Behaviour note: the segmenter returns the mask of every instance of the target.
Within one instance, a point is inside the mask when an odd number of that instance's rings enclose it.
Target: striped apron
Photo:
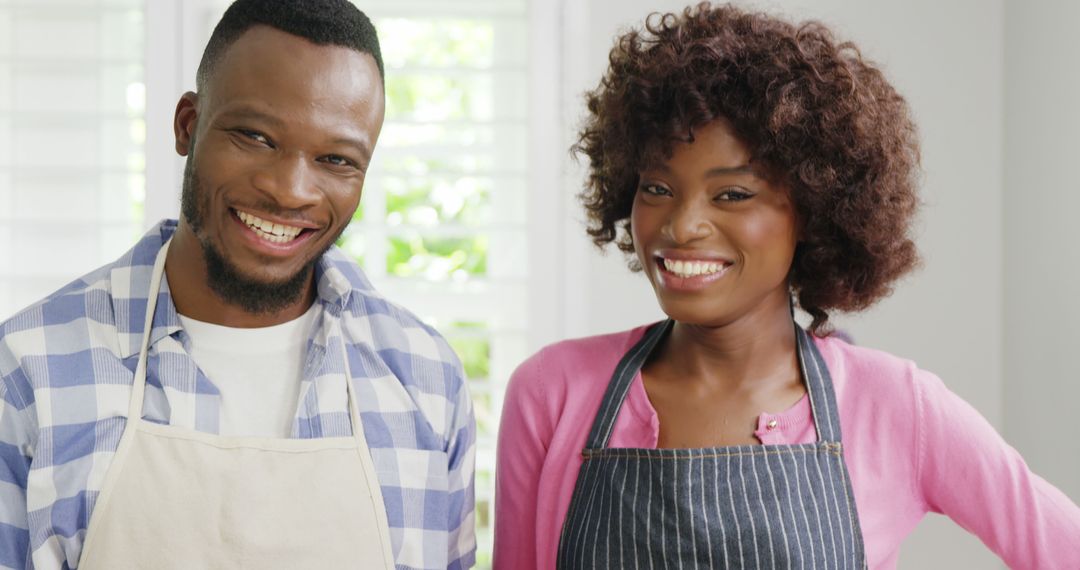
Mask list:
[[[801,372],[806,383],[818,438],[817,443],[793,445],[747,445],[700,449],[640,449],[607,447],[619,411],[637,372],[674,324],[671,320],[652,326],[617,366],[590,431],[576,485],[561,534],[557,562],[558,569],[748,568],[857,569],[866,568],[863,540],[842,450],[840,427],[833,385],[824,361],[808,333],[796,325],[797,348]]]

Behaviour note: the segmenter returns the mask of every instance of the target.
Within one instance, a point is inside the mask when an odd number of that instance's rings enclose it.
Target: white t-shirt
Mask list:
[[[180,315],[181,324],[191,339],[191,355],[194,361],[218,389],[221,397],[219,434],[226,436],[251,436],[287,438],[291,433],[298,400],[308,337],[318,314],[318,303],[314,303],[304,315],[289,322],[262,328],[233,328],[199,321]]]

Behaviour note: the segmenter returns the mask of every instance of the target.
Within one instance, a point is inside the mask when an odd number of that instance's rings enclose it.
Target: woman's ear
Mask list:
[[[182,156],[187,156],[193,151],[192,147],[197,126],[198,112],[197,108],[198,96],[195,92],[187,92],[182,95],[177,104],[174,116],[175,151]]]

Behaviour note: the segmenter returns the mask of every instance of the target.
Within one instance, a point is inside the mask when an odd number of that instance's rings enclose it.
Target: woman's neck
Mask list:
[[[755,390],[799,380],[795,332],[788,303],[785,299],[768,301],[765,305],[733,322],[718,326],[709,326],[677,322],[657,357],[666,361],[667,371],[685,379],[694,379],[705,387],[731,391]]]

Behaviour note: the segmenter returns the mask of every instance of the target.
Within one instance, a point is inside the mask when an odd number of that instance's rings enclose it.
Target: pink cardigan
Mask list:
[[[974,409],[946,388],[939,378],[898,357],[831,339],[815,340],[830,369],[837,396],[843,433],[844,455],[851,477],[870,569],[895,568],[901,543],[927,512],[943,513],[980,538],[1012,568],[1080,570],[1080,509],[1063,493],[1030,471],[1021,458]],[[643,327],[626,332],[562,342],[545,348],[519,366],[511,378],[505,400],[498,442],[494,565],[496,570],[553,569],[559,537],[581,463],[580,452],[615,365],[644,332]],[[655,448],[660,426],[638,373],[620,413],[611,440],[613,447]],[[779,415],[761,414],[758,433],[764,444],[813,442],[816,436],[806,398]]]

